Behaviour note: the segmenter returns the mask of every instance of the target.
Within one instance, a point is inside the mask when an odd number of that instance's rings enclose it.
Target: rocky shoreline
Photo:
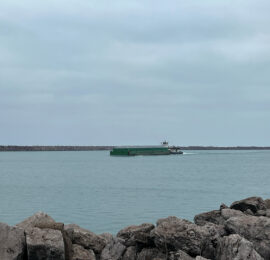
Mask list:
[[[219,209],[196,215],[194,219],[194,223],[177,217],[170,217],[158,220],[156,225],[146,223],[136,226],[130,226],[120,230],[116,236],[106,233],[99,235],[73,224],[66,225],[55,221],[45,213],[39,212],[14,226],[10,226],[4,223],[0,223],[0,260],[7,260],[133,260],[201,260],[205,259],[222,260],[255,260],[270,259],[270,199],[264,200],[259,197],[251,197],[246,199],[234,202],[230,207],[222,204]]]

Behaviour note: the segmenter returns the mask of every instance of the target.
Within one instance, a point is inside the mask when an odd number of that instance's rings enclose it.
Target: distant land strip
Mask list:
[[[0,145],[0,152],[11,151],[64,151],[95,151],[106,150],[110,150],[114,147],[112,146],[23,146],[7,145],[9,146],[4,145]],[[269,146],[264,147],[258,146],[238,146],[230,147],[208,146],[185,146],[181,147],[180,145],[180,150],[270,150]]]

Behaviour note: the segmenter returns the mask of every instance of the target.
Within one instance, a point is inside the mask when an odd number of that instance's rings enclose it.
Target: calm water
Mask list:
[[[115,233],[126,225],[148,222],[155,223],[158,218],[166,217],[172,215],[192,220],[195,214],[218,208],[221,202],[228,204],[235,200],[255,195],[270,199],[270,151],[190,151],[183,155],[168,156],[110,157],[107,151],[89,152],[0,152],[0,222],[5,222],[12,225],[19,222],[37,211],[45,211],[57,221],[68,223],[76,223],[97,233],[108,232]]]

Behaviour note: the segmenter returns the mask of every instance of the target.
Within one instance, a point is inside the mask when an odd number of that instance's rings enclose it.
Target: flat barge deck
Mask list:
[[[112,151],[110,151],[110,155],[115,156],[127,156],[146,155],[162,155],[179,154],[183,154],[183,153],[180,149],[180,147],[169,147],[167,142],[163,142],[163,145],[159,146],[132,146],[118,147],[114,147]]]

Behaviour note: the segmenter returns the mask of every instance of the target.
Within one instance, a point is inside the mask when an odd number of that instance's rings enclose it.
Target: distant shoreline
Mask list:
[[[17,146],[13,145],[3,146],[0,145],[0,152],[11,151],[64,151],[93,151],[110,150],[114,147],[112,146]],[[180,145],[180,150],[270,150],[269,146],[264,147],[258,146],[239,146],[229,147],[207,146],[185,146],[181,147]]]

